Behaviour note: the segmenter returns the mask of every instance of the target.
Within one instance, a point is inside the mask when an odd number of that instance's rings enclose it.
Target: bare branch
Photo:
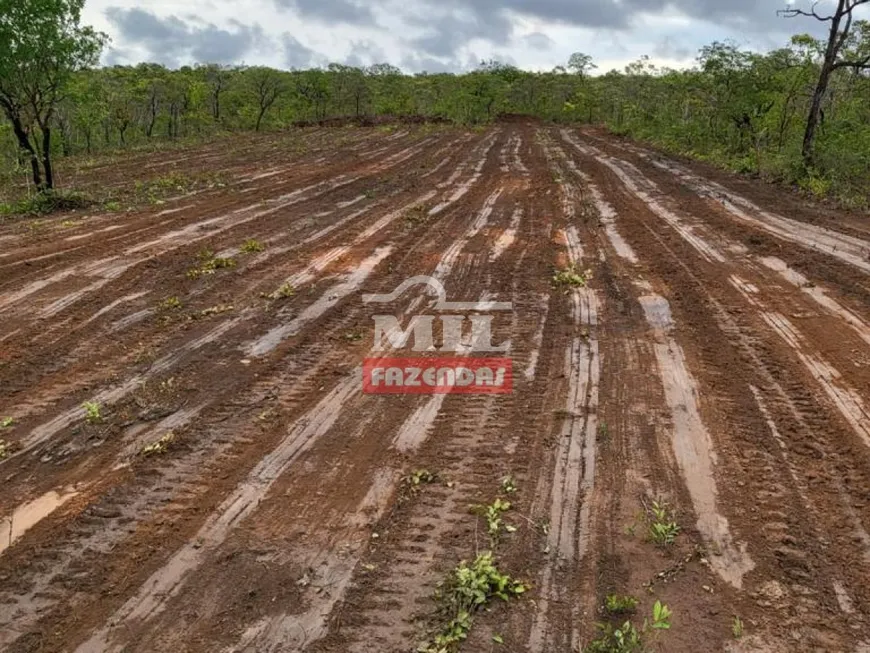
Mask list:
[[[822,22],[825,22],[833,20],[835,16],[833,15],[825,17],[818,14],[816,8],[819,3],[818,0],[812,4],[810,11],[797,8],[784,9],[777,12],[778,15],[789,18],[800,16],[812,17]],[[861,2],[870,2],[870,0],[858,0]]]

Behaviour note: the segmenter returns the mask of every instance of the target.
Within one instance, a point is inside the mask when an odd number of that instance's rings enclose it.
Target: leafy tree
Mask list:
[[[580,52],[575,52],[570,57],[568,63],[568,68],[581,78],[589,75],[591,71],[598,67],[594,64],[591,56]]]
[[[870,52],[865,51],[863,47],[854,59],[846,59],[842,57],[845,48],[853,35],[852,29],[855,25],[854,10],[861,5],[867,4],[870,0],[837,0],[835,11],[828,16],[818,14],[815,3],[809,11],[798,8],[786,9],[779,13],[788,17],[806,16],[814,18],[819,21],[829,23],[829,33],[818,78],[810,107],[801,151],[804,162],[808,167],[812,165],[814,141],[821,116],[823,103],[830,83],[832,73],[839,68],[851,68],[856,71],[870,69]],[[859,30],[866,35],[866,25],[859,25]]]
[[[284,90],[283,81],[278,71],[265,67],[257,67],[247,70],[247,77],[249,84],[249,92],[256,102],[257,114],[255,126],[255,131],[260,131],[263,119],[268,111],[275,103]]]
[[[19,146],[30,162],[34,184],[43,191],[53,188],[54,182],[51,160],[51,128],[58,105],[64,96],[66,82],[74,72],[96,64],[106,37],[90,28],[79,25],[84,0],[0,0],[0,105],[11,124]],[[41,132],[41,148],[35,141],[34,122]],[[41,151],[41,170],[37,151]]]

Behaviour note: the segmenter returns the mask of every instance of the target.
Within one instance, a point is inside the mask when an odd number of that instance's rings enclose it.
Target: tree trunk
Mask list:
[[[817,130],[820,118],[822,105],[827,89],[829,83],[832,70],[831,66],[826,62],[823,66],[816,88],[813,95],[811,106],[807,121],[802,147],[802,157],[806,166],[811,166],[813,157],[813,149]]]
[[[261,108],[256,122],[255,131],[258,132],[260,131],[261,123],[265,113],[266,109],[267,108]]]
[[[45,174],[45,179],[44,190],[50,190],[54,188],[53,172],[51,160],[51,128],[47,125],[42,128],[43,136],[43,144],[42,148],[43,162],[43,166]]]
[[[843,4],[841,0],[840,5],[832,19],[828,41],[820,74],[812,99],[810,110],[807,121],[802,147],[802,156],[805,167],[811,167],[813,160],[813,148],[821,114],[822,105],[839,52],[839,48],[843,43],[839,32],[843,14]]]
[[[150,107],[150,120],[146,130],[146,135],[149,139],[152,137],[153,131],[155,125],[157,112],[157,108],[156,99],[152,97]]]
[[[26,152],[31,164],[32,176],[36,189],[42,189],[42,181],[38,158],[37,154],[33,146],[30,142],[28,135],[24,129],[18,117],[12,116],[8,116],[13,126],[13,130],[22,151]]]

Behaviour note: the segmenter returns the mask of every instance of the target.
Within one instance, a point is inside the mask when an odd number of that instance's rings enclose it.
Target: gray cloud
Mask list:
[[[351,42],[351,53],[342,61],[346,65],[357,67],[365,67],[377,63],[388,62],[388,57],[380,46],[372,41],[363,40]]]
[[[312,66],[318,58],[318,54],[304,45],[291,35],[286,33],[282,37],[282,44],[284,56],[284,63],[288,68],[295,69],[303,69]]]
[[[409,21],[413,26],[424,29],[425,35],[409,41],[415,52],[438,58],[454,58],[460,50],[474,39],[481,39],[497,45],[506,45],[513,35],[514,25],[506,15],[496,14],[486,17],[480,15],[475,11],[439,13],[434,13],[426,17],[413,17]]]
[[[785,6],[785,0],[778,6],[774,3],[751,0],[730,0],[726,3],[719,0],[440,0],[430,2],[434,6],[451,6],[473,11],[479,19],[513,13],[582,27],[597,28],[626,29],[639,24],[643,20],[644,14],[660,14],[668,9],[674,9],[685,15],[696,19],[763,30],[782,20],[776,15],[776,10]]]
[[[666,36],[658,41],[652,51],[652,54],[658,57],[666,59],[687,60],[693,58],[695,53],[692,49],[681,44],[678,39],[671,36]]]
[[[211,24],[192,24],[175,16],[160,18],[145,10],[136,8],[128,9],[109,7],[105,12],[107,18],[118,31],[124,44],[141,46],[148,51],[150,60],[174,67],[179,61],[189,58],[198,62],[221,63],[239,63],[249,51],[266,38],[259,26],[250,26],[231,20],[233,31],[219,28]]]
[[[352,25],[375,25],[376,21],[372,11],[369,7],[351,0],[274,0],[279,7],[292,9],[303,18],[308,18],[327,23],[344,23]]]
[[[194,60],[221,63],[241,63],[249,53],[277,65],[299,68],[337,60],[357,67],[391,59],[411,71],[458,71],[473,68],[479,51],[485,58],[511,52],[521,61],[535,50],[536,65],[547,65],[548,52],[559,53],[559,59],[572,49],[587,51],[597,59],[636,55],[645,52],[660,58],[690,61],[689,55],[704,43],[733,36],[744,46],[762,49],[783,46],[789,34],[808,31],[817,34],[823,24],[810,20],[786,20],[775,13],[787,0],[764,1],[754,0],[587,0],[270,0],[269,13],[257,13],[255,1],[238,0],[237,11],[256,15],[269,31],[268,37],[258,25],[229,21],[222,29],[199,17],[206,16],[215,21],[216,7],[208,0],[190,0],[176,15],[158,16],[151,11],[110,6],[104,11],[112,26],[116,50],[108,52],[103,61],[118,61],[146,54],[149,59],[171,65]],[[280,17],[294,25],[292,33],[309,32],[314,42],[330,43],[338,52],[316,53],[284,30]],[[572,45],[547,27],[555,26],[594,29],[594,36]],[[523,17],[541,25],[537,32],[517,38],[516,31]],[[689,19],[672,23],[662,19],[676,15]],[[88,0],[91,4],[109,3],[114,0]],[[376,47],[371,40],[373,30],[378,34]],[[799,7],[813,0],[796,0]],[[292,16],[275,9],[292,11]],[[822,0],[821,8],[832,0]]]
[[[506,46],[512,37],[517,16],[524,16],[551,23],[598,30],[602,40],[622,35],[636,37],[651,17],[676,12],[696,21],[707,23],[714,29],[725,28],[740,30],[771,42],[782,40],[782,35],[813,28],[809,26],[798,27],[778,16],[776,3],[760,2],[756,0],[731,0],[727,3],[720,0],[411,0],[381,0],[380,5],[409,25],[422,30],[424,34],[406,40],[406,45],[417,58],[429,58],[439,61],[455,61],[466,54],[462,52],[472,41],[481,40],[496,46]],[[668,56],[684,59],[689,51],[684,47],[675,47],[673,43],[660,43],[667,34],[643,33],[642,38],[649,38],[650,50],[667,51]],[[546,51],[556,44],[544,32],[525,36],[523,42],[529,48]],[[798,4],[810,0],[797,0]]]
[[[555,41],[545,34],[540,32],[536,32],[524,36],[523,39],[528,46],[536,50],[545,51],[550,49],[555,45]]]

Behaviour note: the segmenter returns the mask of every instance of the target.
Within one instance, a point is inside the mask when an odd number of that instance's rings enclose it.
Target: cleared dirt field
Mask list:
[[[432,593],[458,563],[490,547],[486,522],[468,509],[501,497],[512,501],[496,551],[500,569],[530,585],[526,595],[478,614],[463,651],[577,652],[596,636],[605,597],[613,593],[638,597],[638,628],[658,599],[672,609],[671,629],[646,638],[652,651],[869,651],[870,634],[870,228],[858,218],[805,206],[781,190],[672,160],[591,131],[514,121],[476,132],[437,128],[307,130],[277,142],[225,143],[167,155],[140,156],[89,171],[81,182],[104,185],[175,170],[220,172],[230,183],[139,212],[46,220],[35,230],[22,223],[0,226],[0,420],[9,417],[0,472],[0,648],[9,651],[247,651],[412,652],[440,623]],[[362,302],[364,293],[387,293],[418,274],[442,281],[451,301],[512,301],[514,311],[495,322],[494,341],[509,340],[515,391],[504,395],[373,395],[363,393],[360,366],[374,346],[374,306]],[[657,546],[649,536],[652,501],[666,502],[681,531],[671,546]],[[390,308],[400,318],[433,311],[431,297],[416,287]],[[592,274],[587,288],[555,284],[553,274],[571,264]],[[237,263],[191,279],[206,250]],[[100,416],[86,419],[85,401],[100,405]],[[266,246],[262,251],[239,251],[252,238]],[[438,476],[414,485],[419,469]]]

